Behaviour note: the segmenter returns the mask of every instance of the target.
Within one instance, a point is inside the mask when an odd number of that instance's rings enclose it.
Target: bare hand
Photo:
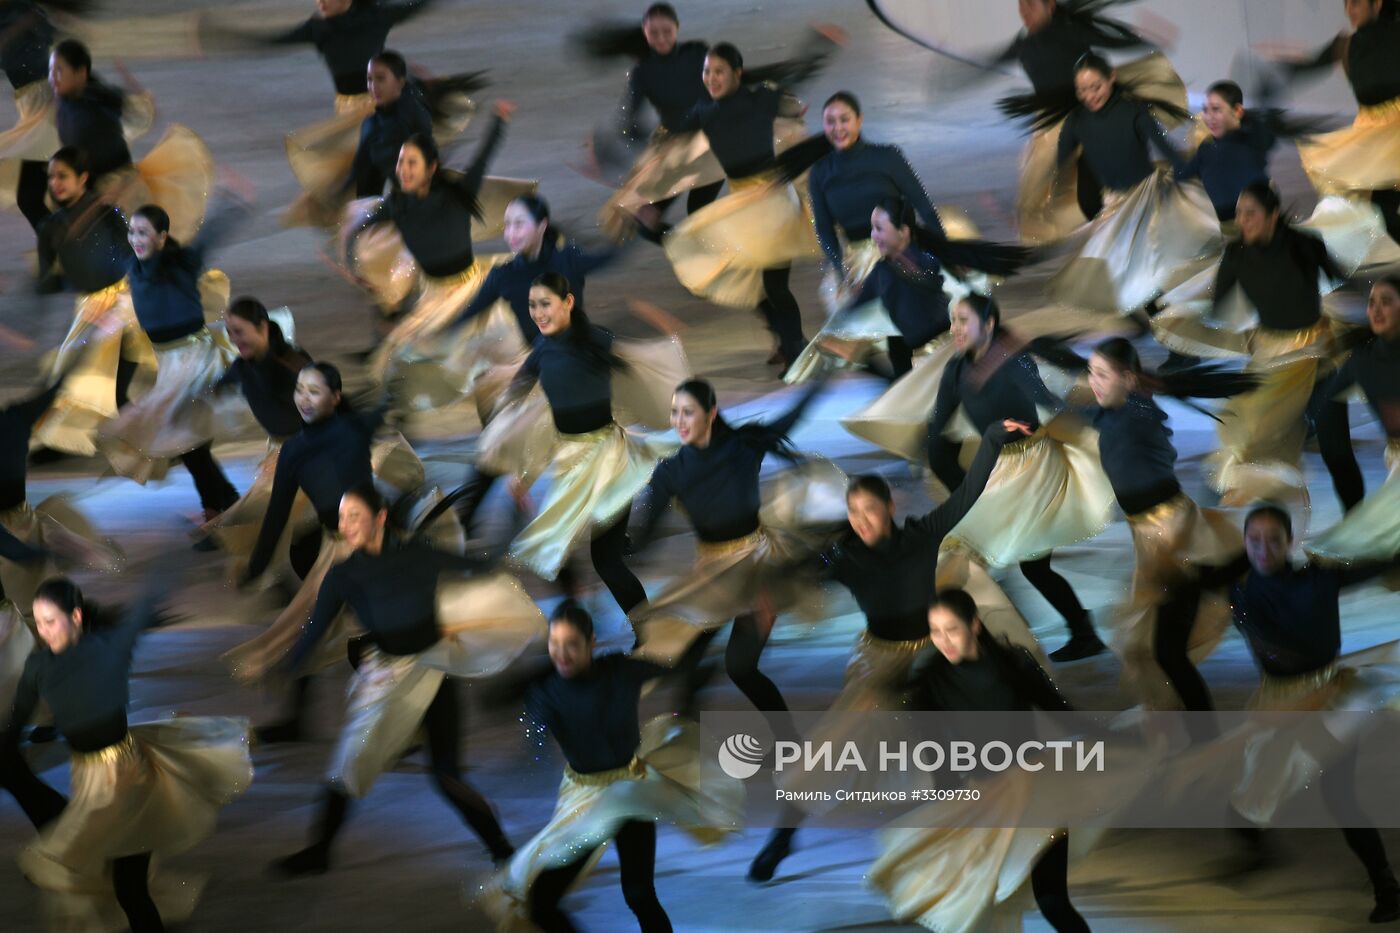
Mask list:
[[[668,312],[656,305],[639,299],[628,299],[626,303],[629,309],[635,316],[644,321],[660,332],[668,336],[675,336],[686,329],[686,325]]]
[[[508,491],[515,503],[516,507],[521,513],[529,515],[535,513],[534,505],[529,495],[528,489],[521,478],[514,476],[509,479],[508,486]]]
[[[497,99],[493,106],[493,113],[504,122],[510,122],[517,109],[517,105],[509,100]]]
[[[1029,424],[1023,422],[1007,419],[1002,422],[1003,429],[1009,434],[1021,434],[1025,436],[1033,435],[1033,431]]]

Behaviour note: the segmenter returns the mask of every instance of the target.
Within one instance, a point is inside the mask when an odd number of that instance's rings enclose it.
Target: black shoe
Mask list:
[[[302,735],[302,729],[300,721],[296,719],[292,719],[268,725],[256,727],[254,731],[255,741],[259,744],[276,744],[301,741]]]
[[[275,861],[269,866],[268,873],[275,878],[284,879],[325,874],[329,867],[328,850],[323,846],[313,845],[290,856]]]
[[[1388,923],[1400,919],[1400,885],[1394,876],[1392,875],[1375,882],[1375,906],[1369,917],[1369,923]]]
[[[1066,644],[1049,654],[1050,660],[1057,663],[1062,663],[1080,660],[1100,654],[1108,650],[1106,645],[1094,634],[1077,634],[1072,636]]]
[[[790,854],[792,847],[792,839],[795,833],[794,829],[776,828],[764,847],[755,857],[751,863],[747,876],[749,881],[757,883],[766,883],[772,879],[779,864]]]

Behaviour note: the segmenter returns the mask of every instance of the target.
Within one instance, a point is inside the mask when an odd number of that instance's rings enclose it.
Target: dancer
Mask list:
[[[1175,176],[1178,181],[1200,178],[1222,224],[1234,220],[1239,196],[1248,185],[1269,180],[1268,159],[1279,137],[1267,116],[1245,110],[1243,90],[1233,81],[1218,81],[1208,88],[1201,117],[1210,137],[1201,142],[1189,160],[1176,169]]]
[[[395,26],[426,11],[433,0],[399,0],[393,3],[382,0],[316,0],[316,13],[292,30],[263,40],[270,45],[312,45],[323,59],[337,95],[336,108],[338,113],[358,108],[371,109],[365,86],[365,64],[383,51],[388,34]]]
[[[18,119],[14,127],[0,134],[0,176],[9,181],[13,164],[14,203],[37,234],[40,223],[49,213],[45,200],[47,185],[46,162],[60,144],[54,122],[54,97],[47,80],[50,49],[55,37],[55,29],[47,14],[46,3],[11,0],[0,5],[0,65],[13,89]],[[62,5],[80,8],[85,4],[78,2]]]
[[[1108,523],[1112,497],[1110,484],[1084,439],[1043,428],[1042,412],[1058,412],[1064,404],[1045,387],[1032,356],[1019,350],[1002,332],[999,307],[993,298],[971,294],[954,307],[951,335],[957,354],[944,370],[928,429],[928,458],[933,472],[948,490],[956,489],[966,478],[958,462],[958,445],[944,436],[960,406],[978,433],[1006,418],[1030,425],[1035,433],[1026,441],[1004,449],[983,497],[950,535],[946,547],[957,545],[983,563],[997,565],[1018,563],[1026,578],[1066,620],[1071,638],[1065,645],[1050,654],[1051,661],[1067,662],[1099,654],[1106,649],[1069,583],[1050,567],[1052,548],[1098,534]]]
[[[213,833],[219,809],[247,789],[253,778],[245,720],[183,717],[128,726],[129,679],[136,639],[157,617],[151,592],[122,620],[85,602],[81,590],[63,577],[44,581],[35,595],[34,613],[43,647],[30,656],[0,744],[0,776],[40,834],[20,857],[22,871],[55,905],[57,912],[88,926],[100,926],[102,917],[121,911],[134,932],[162,931],[164,922],[185,920],[173,910],[193,907],[189,882],[173,884],[170,909],[160,904],[166,892],[152,873],[152,862],[189,849]],[[57,728],[72,749],[71,799],[66,799],[34,776],[20,755],[19,738],[41,699],[52,711]]]
[[[894,918],[933,929],[982,929],[1010,921],[1018,926],[1020,906],[1013,896],[1029,878],[1035,901],[1046,921],[1059,933],[1087,933],[1089,926],[1073,906],[1068,891],[1069,833],[1067,829],[985,828],[980,824],[958,826],[940,821],[936,827],[887,829],[882,835],[881,854],[867,874],[871,882],[886,894]],[[962,590],[943,590],[934,598],[927,612],[927,631],[938,653],[915,674],[913,703],[920,709],[950,711],[1066,711],[1072,708],[1029,652],[995,638],[982,624],[975,601]],[[986,806],[996,805],[996,789],[1023,775],[1005,774],[985,783]]]
[[[616,842],[623,895],[645,933],[668,933],[673,928],[657,896],[654,883],[656,823],[675,822],[700,843],[710,844],[739,829],[744,791],[740,783],[701,765],[695,725],[662,716],[639,728],[638,701],[645,681],[665,674],[668,669],[618,653],[596,656],[593,618],[575,602],[564,601],[549,619],[549,653],[553,669],[528,689],[526,711],[539,730],[552,733],[567,761],[551,821],[514,855],[507,866],[483,891],[482,904],[503,933],[528,922],[549,933],[569,933],[578,929],[559,906],[561,900],[595,865],[606,842]]]
[[[407,62],[399,52],[384,49],[369,60],[367,82],[375,110],[364,119],[348,182],[357,198],[376,197],[383,194],[386,183],[394,179],[402,145],[411,137],[432,138],[432,118],[426,106],[415,91],[410,88]]]
[[[356,670],[350,691],[349,714],[333,754],[312,845],[275,863],[272,870],[287,877],[324,873],[330,865],[330,849],[344,822],[351,799],[366,797],[376,779],[407,749],[421,726],[426,731],[434,784],[486,846],[493,860],[500,865],[515,852],[485,798],[461,777],[458,757],[460,744],[459,705],[452,676],[480,677],[499,672],[543,634],[543,616],[514,579],[504,575],[486,578],[482,559],[445,553],[410,540],[401,541],[388,524],[388,506],[370,482],[347,490],[339,505],[339,529],[351,553],[325,575],[310,618],[289,658],[289,668],[296,671],[344,608],[349,606],[373,643]],[[472,588],[445,614],[437,608],[438,595],[448,575],[476,574]]]

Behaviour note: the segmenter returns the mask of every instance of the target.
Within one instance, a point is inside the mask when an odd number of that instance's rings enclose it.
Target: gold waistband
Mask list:
[[[1380,104],[1359,107],[1355,124],[1361,126],[1372,126],[1392,122],[1400,118],[1400,98],[1394,98]]]
[[[129,732],[123,739],[118,742],[99,750],[89,752],[73,751],[71,756],[74,764],[85,765],[104,765],[114,763],[129,754],[135,751],[134,741]]]
[[[588,442],[604,440],[620,427],[614,421],[609,424],[589,432],[574,434],[559,432],[560,438],[566,442]]]
[[[480,262],[475,259],[470,266],[460,272],[445,276],[437,277],[424,274],[423,278],[428,285],[443,287],[453,287],[467,282],[479,274]]]
[[[899,653],[913,653],[923,650],[931,645],[931,638],[927,636],[913,640],[888,640],[872,635],[868,631],[861,633],[858,643],[858,650],[868,649],[880,652]]]
[[[626,766],[605,771],[581,774],[566,765],[565,774],[571,782],[591,786],[604,786],[625,780],[636,780],[644,777],[646,772],[644,763],[638,758],[634,756]]]
[[[696,546],[697,555],[702,559],[712,559],[729,555],[757,545],[764,537],[764,529],[760,528],[751,533],[739,538],[718,542],[708,542],[697,539]]]
[[[761,172],[756,174],[737,179],[733,178],[727,179],[732,193],[768,185],[776,181],[776,172]]]
[[[1266,672],[1261,674],[1261,683],[1258,694],[1262,698],[1277,698],[1310,694],[1327,686],[1339,675],[1339,665],[1335,661],[1325,667],[1300,675],[1285,676],[1271,675]]]
[[[124,277],[119,281],[98,291],[81,294],[80,299],[85,301],[114,300],[121,294],[128,290],[128,280]]]
[[[1038,445],[1047,438],[1043,425],[1028,437],[1021,437],[1004,444],[999,456],[1003,457],[1010,456],[1023,456],[1029,453]]]
[[[368,92],[350,95],[336,94],[334,100],[334,109],[337,114],[344,113],[357,108],[372,108],[372,99]]]
[[[1153,507],[1145,511],[1125,516],[1129,524],[1155,524],[1165,520],[1175,513],[1189,506],[1191,501],[1184,492],[1178,492],[1177,494]]]

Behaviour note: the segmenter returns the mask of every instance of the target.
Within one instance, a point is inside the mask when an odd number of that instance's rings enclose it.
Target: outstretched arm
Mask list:
[[[910,520],[905,527],[933,538],[942,539],[965,517],[985,489],[998,458],[1006,442],[1018,435],[1030,435],[1029,426],[1019,425],[1011,432],[1007,426],[1015,422],[1005,422],[991,425],[984,434],[977,453],[969,469],[946,501],[925,515]]]

